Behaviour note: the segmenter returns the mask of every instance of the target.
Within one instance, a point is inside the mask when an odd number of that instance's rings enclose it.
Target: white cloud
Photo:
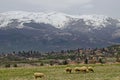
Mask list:
[[[0,0],[0,12],[11,11],[21,10],[22,11],[36,11],[34,12],[43,11],[53,11],[64,12],[70,14],[68,13],[73,14],[99,14],[111,16],[118,17],[120,17],[120,0]]]
[[[91,4],[86,4],[88,5],[84,5],[83,8],[88,9],[93,8],[95,6]]]
[[[63,11],[63,12],[68,10],[72,8],[73,7],[78,6],[82,6],[86,8],[91,7],[91,4],[90,3],[94,0],[0,0],[0,12],[2,11],[6,11],[7,9],[7,11],[11,10],[9,11],[14,10],[19,10],[34,11]],[[89,5],[87,6],[84,5]]]
[[[40,4],[47,5],[45,4],[52,5],[56,5],[54,4],[63,5],[68,5],[81,4],[87,3],[93,0],[26,0],[26,2],[28,2],[34,4]],[[25,0],[24,0],[24,1],[25,1]]]
[[[38,5],[42,7],[50,8],[54,8],[52,9],[56,8],[57,9],[68,8],[72,6],[78,5],[82,5],[90,2],[93,0],[26,0],[27,3],[34,5]]]

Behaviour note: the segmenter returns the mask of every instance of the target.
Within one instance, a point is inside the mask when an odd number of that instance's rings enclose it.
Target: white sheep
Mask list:
[[[44,73],[41,73],[38,72],[34,73],[34,75],[35,79],[39,78],[37,77],[41,78],[45,76]]]
[[[75,72],[88,72],[88,68],[85,66],[81,66],[83,67],[75,67],[74,71],[75,69]]]
[[[80,71],[83,72],[88,72],[88,68],[86,66],[82,66],[81,68],[80,66]]]
[[[78,67],[76,67],[74,68],[75,72],[80,72],[80,68]]]
[[[70,72],[72,72],[72,68],[68,67],[66,69],[65,67],[66,72],[72,73]]]
[[[87,67],[89,71],[94,72],[94,71],[93,67]]]

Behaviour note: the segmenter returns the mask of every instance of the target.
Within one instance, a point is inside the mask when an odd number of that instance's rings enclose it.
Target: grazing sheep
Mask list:
[[[64,70],[67,70],[65,71],[71,73],[72,71],[73,70],[69,67],[68,67]]]
[[[38,72],[34,73],[34,75],[35,79],[39,78],[37,77],[41,78],[45,76],[44,73],[41,73]]]
[[[75,67],[74,71],[75,69],[75,72],[88,72],[88,68],[85,66],[81,66],[83,67]]]
[[[89,67],[84,66],[80,67],[76,67],[74,68],[75,72],[85,72],[85,73],[90,71],[93,72],[94,72],[94,71],[93,67]]]
[[[79,68],[81,72],[88,72],[88,68],[85,66],[83,66]]]
[[[78,67],[76,67],[74,68],[75,72],[80,72],[80,68]]]
[[[94,71],[93,67],[88,67],[88,71],[94,72]]]

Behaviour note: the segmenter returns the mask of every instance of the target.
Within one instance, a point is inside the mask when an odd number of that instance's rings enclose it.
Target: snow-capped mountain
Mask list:
[[[69,49],[74,48],[78,48],[83,47],[81,48],[96,47],[104,47],[109,45],[118,44],[120,43],[120,19],[116,19],[102,15],[69,15],[64,13],[54,12],[32,12],[14,11],[10,11],[12,12],[8,12],[0,13],[0,51],[4,51],[25,50],[31,50],[29,49],[36,50],[47,51],[56,50]]]
[[[108,25],[112,23],[108,20],[112,20],[112,18],[106,16],[100,15],[84,15],[78,16],[80,15],[73,15],[75,16],[66,14],[63,13],[53,12],[46,13],[48,12],[30,12],[16,11],[12,11],[10,12],[0,13],[0,29],[1,27],[5,27],[7,26],[16,20],[20,23],[18,27],[17,25],[16,28],[23,28],[23,23],[29,23],[33,21],[36,23],[42,23],[49,24],[57,28],[63,28],[68,25],[71,21],[75,21],[80,20],[80,19],[84,21],[86,25],[91,26],[91,25],[95,27],[94,28],[98,29],[96,28],[101,27],[106,27],[104,26]]]
[[[0,16],[0,27],[4,27],[10,24],[11,23],[15,20],[16,20],[22,24],[24,23],[28,23],[32,21],[36,22],[37,23],[41,23],[50,24],[57,28],[61,28],[65,26],[66,23],[68,23],[69,19],[66,14],[54,12],[47,13],[43,12],[38,13],[32,12],[27,12],[17,11],[19,12],[15,11],[11,11],[13,12],[9,12],[1,13]]]

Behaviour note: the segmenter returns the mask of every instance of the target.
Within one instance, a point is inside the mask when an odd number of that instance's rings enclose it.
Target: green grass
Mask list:
[[[73,71],[71,74],[65,72],[65,68],[68,66],[74,69],[74,67],[79,66],[77,67],[82,66],[84,65],[66,65],[62,66],[64,65],[56,66],[46,66],[34,67],[30,67],[14,68],[0,68],[0,80],[35,80],[33,75],[35,71],[36,72],[41,72],[45,74],[45,78],[40,78],[42,79],[38,78],[37,80],[120,80],[120,64],[103,64],[105,65],[97,64],[93,64],[95,65],[91,65],[89,66],[93,66],[95,71],[94,73],[90,72],[92,73],[81,73],[83,72],[77,73]]]

